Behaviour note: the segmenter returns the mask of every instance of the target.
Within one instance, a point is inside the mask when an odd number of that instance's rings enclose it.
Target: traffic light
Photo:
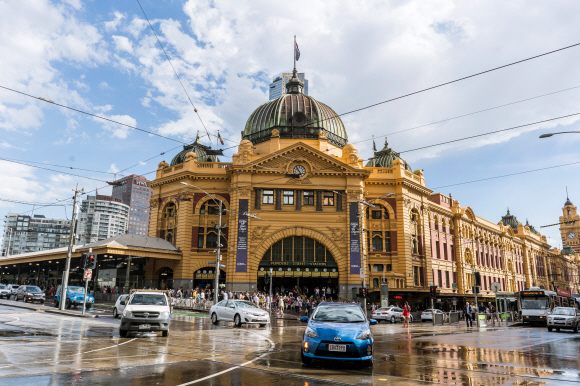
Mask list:
[[[367,289],[363,287],[362,287],[360,288],[359,289],[359,297],[366,298],[367,296]]]
[[[94,269],[96,268],[97,260],[97,254],[92,253],[88,253],[87,256],[85,268],[88,269]]]
[[[436,297],[436,292],[437,286],[430,286],[430,297],[433,299],[437,298]]]
[[[81,262],[80,267],[83,269],[85,269],[87,264],[87,253],[82,253],[81,256]]]
[[[474,272],[474,285],[477,286],[481,286],[481,279],[480,272]]]

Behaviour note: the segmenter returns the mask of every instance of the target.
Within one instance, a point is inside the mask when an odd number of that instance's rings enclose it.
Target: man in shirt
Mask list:
[[[467,325],[467,327],[473,327],[472,314],[472,308],[469,303],[468,301],[464,307],[463,311]]]

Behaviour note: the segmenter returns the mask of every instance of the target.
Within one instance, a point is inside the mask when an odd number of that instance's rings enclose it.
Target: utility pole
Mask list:
[[[59,305],[60,311],[65,309],[66,298],[68,283],[70,267],[72,251],[74,245],[75,233],[75,229],[77,213],[77,201],[79,193],[84,194],[84,188],[80,192],[78,189],[78,182],[76,187],[73,191],[75,192],[73,203],[73,210],[69,243],[66,260],[64,272],[63,273],[61,289],[61,295]]]
[[[215,298],[214,303],[215,304],[217,303],[219,292],[219,285],[220,263],[221,256],[220,253],[221,239],[222,217],[222,201],[220,198],[219,202],[219,206],[218,211],[219,209],[218,226],[218,240],[216,252],[216,267],[214,283]]]
[[[269,288],[269,293],[270,301],[268,307],[269,310],[271,310],[271,306],[273,301],[272,294],[272,284],[273,276],[272,278],[273,273],[273,269],[274,268],[270,267]]]
[[[124,293],[127,293],[127,295],[130,291],[130,282],[129,284],[130,278],[130,268],[131,264],[132,256],[128,256],[127,259],[127,265],[125,282],[124,289]]]

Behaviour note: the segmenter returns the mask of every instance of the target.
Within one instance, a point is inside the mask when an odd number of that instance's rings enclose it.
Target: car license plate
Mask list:
[[[150,327],[150,325],[148,324],[141,324],[140,326],[139,324],[139,328],[140,330],[149,329]]]
[[[328,345],[329,351],[333,351],[346,352],[346,345],[340,345],[330,344]]]

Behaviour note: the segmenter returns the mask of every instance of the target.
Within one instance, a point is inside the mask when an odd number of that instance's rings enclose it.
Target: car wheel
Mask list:
[[[574,328],[573,331],[574,333],[578,333],[579,329],[578,323],[577,323]]]
[[[391,322],[392,324],[396,323],[396,321],[395,316],[392,316],[391,318]]]
[[[549,332],[552,332],[552,327],[549,327],[547,328]]]
[[[556,328],[556,331],[559,332],[560,330],[560,328]]]
[[[306,366],[311,366],[312,364],[312,358],[305,357],[303,352],[301,352],[301,357],[302,363]]]
[[[241,318],[239,314],[236,314],[234,318],[234,323],[235,327],[240,327],[242,323],[241,322]]]
[[[116,306],[113,310],[113,316],[114,318],[118,318],[119,315],[117,311]]]
[[[168,330],[164,330],[163,332],[162,330],[162,337],[168,337],[169,333],[169,332]]]
[[[124,330],[120,329],[119,332],[120,337],[124,338],[127,337],[128,331],[129,330]]]
[[[67,299],[65,302],[65,308],[67,309],[71,309],[71,305],[72,306],[69,300]]]
[[[217,314],[215,313],[213,313],[211,317],[212,322],[214,325],[218,325],[219,323],[219,319],[218,321]]]

